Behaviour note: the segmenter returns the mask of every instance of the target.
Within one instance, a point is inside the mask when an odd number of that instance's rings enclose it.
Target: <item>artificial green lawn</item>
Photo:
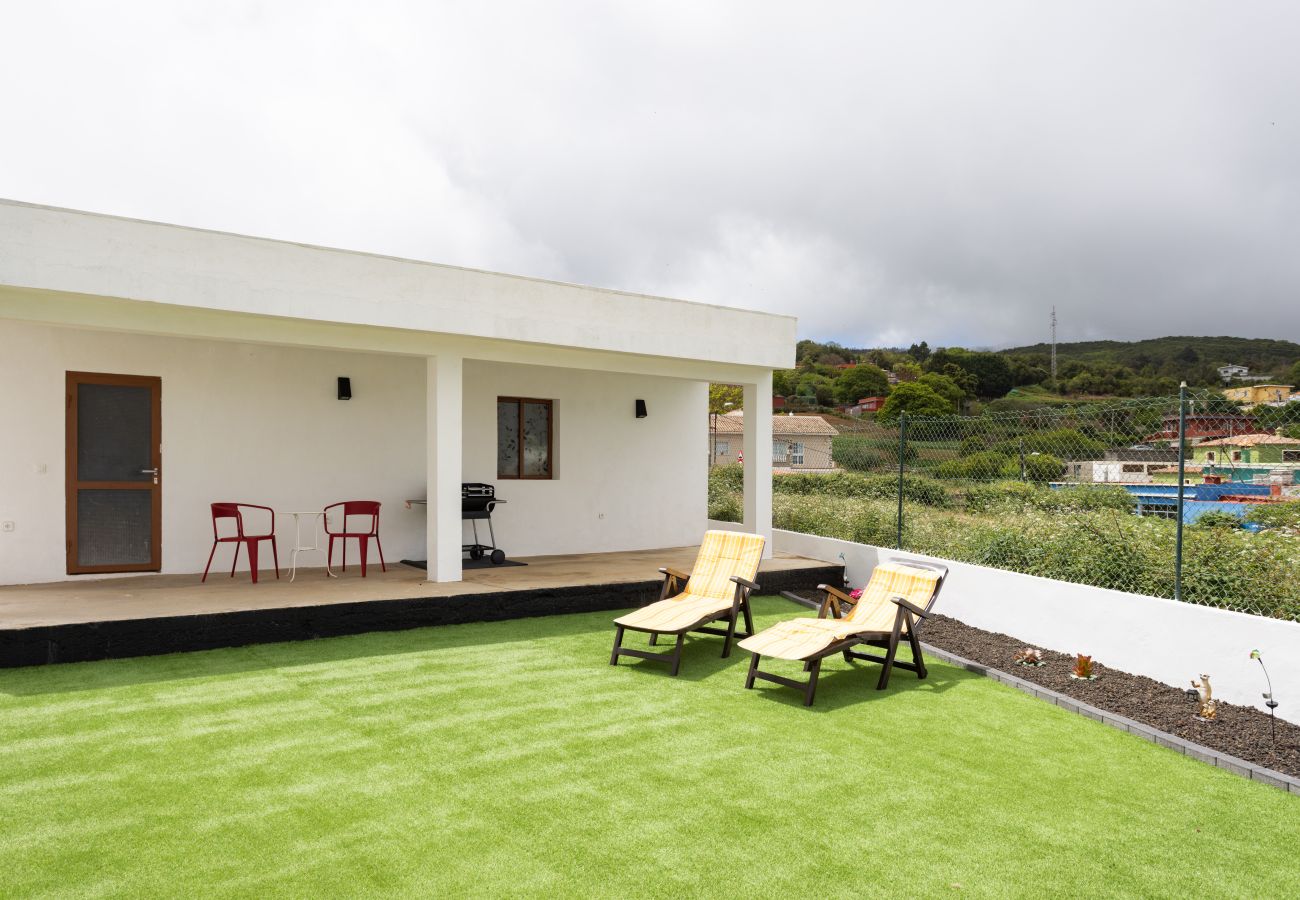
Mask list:
[[[0,895],[333,896],[379,894],[614,896],[987,895],[1295,896],[1300,893],[1300,798],[1238,778],[957,669],[934,663],[927,681],[898,670],[888,692],[875,692],[876,667],[827,662],[815,708],[803,709],[795,692],[771,686],[742,690],[746,653],[719,660],[720,638],[694,640],[676,680],[650,662],[609,667],[609,613],[480,624],[152,658],[0,672]],[[757,602],[760,624],[800,612],[783,601],[764,597]]]

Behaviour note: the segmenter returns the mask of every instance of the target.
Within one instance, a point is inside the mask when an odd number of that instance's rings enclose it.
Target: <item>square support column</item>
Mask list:
[[[462,556],[461,484],[462,480],[462,459],[463,359],[458,356],[439,355],[427,358],[426,417],[427,491],[427,524],[426,541],[427,579],[432,582],[453,582],[461,580]]]
[[[762,376],[758,383],[743,383],[743,415],[744,490],[743,501],[745,530],[765,537],[764,558],[770,558],[772,553],[772,380],[770,371]]]

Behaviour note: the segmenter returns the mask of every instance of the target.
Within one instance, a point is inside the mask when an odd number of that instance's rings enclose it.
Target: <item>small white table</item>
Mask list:
[[[290,511],[284,514],[293,516],[295,524],[295,536],[294,545],[291,549],[291,583],[295,578],[298,553],[307,551],[320,552],[326,555],[325,566],[328,577],[337,577],[330,569],[327,546],[321,546],[319,523],[323,522],[324,516],[323,510],[314,510],[310,511]],[[303,544],[303,539],[301,535],[301,525],[304,517],[311,517],[313,531],[312,536],[313,543],[309,545]]]

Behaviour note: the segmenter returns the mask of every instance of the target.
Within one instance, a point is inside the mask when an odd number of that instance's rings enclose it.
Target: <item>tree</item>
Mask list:
[[[960,411],[962,402],[967,395],[960,386],[948,377],[935,373],[927,373],[919,378],[917,382],[928,387],[951,404],[951,412],[956,413]]]
[[[719,384],[709,384],[709,413],[721,414],[742,409],[743,395],[743,388],[737,385]]]
[[[995,398],[1003,396],[1014,386],[1011,367],[1006,357],[998,353],[984,352],[964,352],[953,356],[955,364],[977,378],[976,395],[985,398]]]
[[[834,390],[835,399],[841,403],[850,404],[864,397],[885,395],[889,391],[888,379],[885,372],[876,366],[868,364],[862,364],[853,368],[844,370],[835,381]]]
[[[785,369],[773,370],[773,396],[788,396],[795,393],[798,374],[797,370]]]
[[[927,416],[931,417],[951,415],[954,409],[947,399],[934,391],[930,386],[917,382],[896,385],[877,415],[878,422],[895,422],[904,411],[910,416]]]
[[[918,344],[914,343],[908,348],[907,352],[916,362],[921,363],[925,362],[930,355],[930,349],[926,341],[922,341]]]
[[[894,374],[900,382],[910,382],[918,380],[922,374],[922,367],[917,363],[909,359],[905,359],[894,363],[891,369]]]
[[[961,389],[965,395],[972,396],[976,395],[977,380],[975,376],[954,363],[946,363],[934,374],[940,374],[951,381]]]
[[[796,384],[796,395],[818,405],[831,405],[834,400],[833,380],[826,376],[813,372],[809,372],[800,376]]]
[[[1288,380],[1294,388],[1300,388],[1300,360],[1297,360],[1293,365],[1289,371]]]

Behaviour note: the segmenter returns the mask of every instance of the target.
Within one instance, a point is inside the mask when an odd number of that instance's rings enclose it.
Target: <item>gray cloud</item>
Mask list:
[[[1003,345],[1044,339],[1049,306],[1058,305],[1062,339],[1222,333],[1300,338],[1300,261],[1293,247],[1300,217],[1300,55],[1293,51],[1300,9],[1287,2],[782,4],[752,3],[589,3],[251,3],[14,4],[5,14],[5,53],[0,55],[0,196],[798,314],[803,335],[852,343]]]

